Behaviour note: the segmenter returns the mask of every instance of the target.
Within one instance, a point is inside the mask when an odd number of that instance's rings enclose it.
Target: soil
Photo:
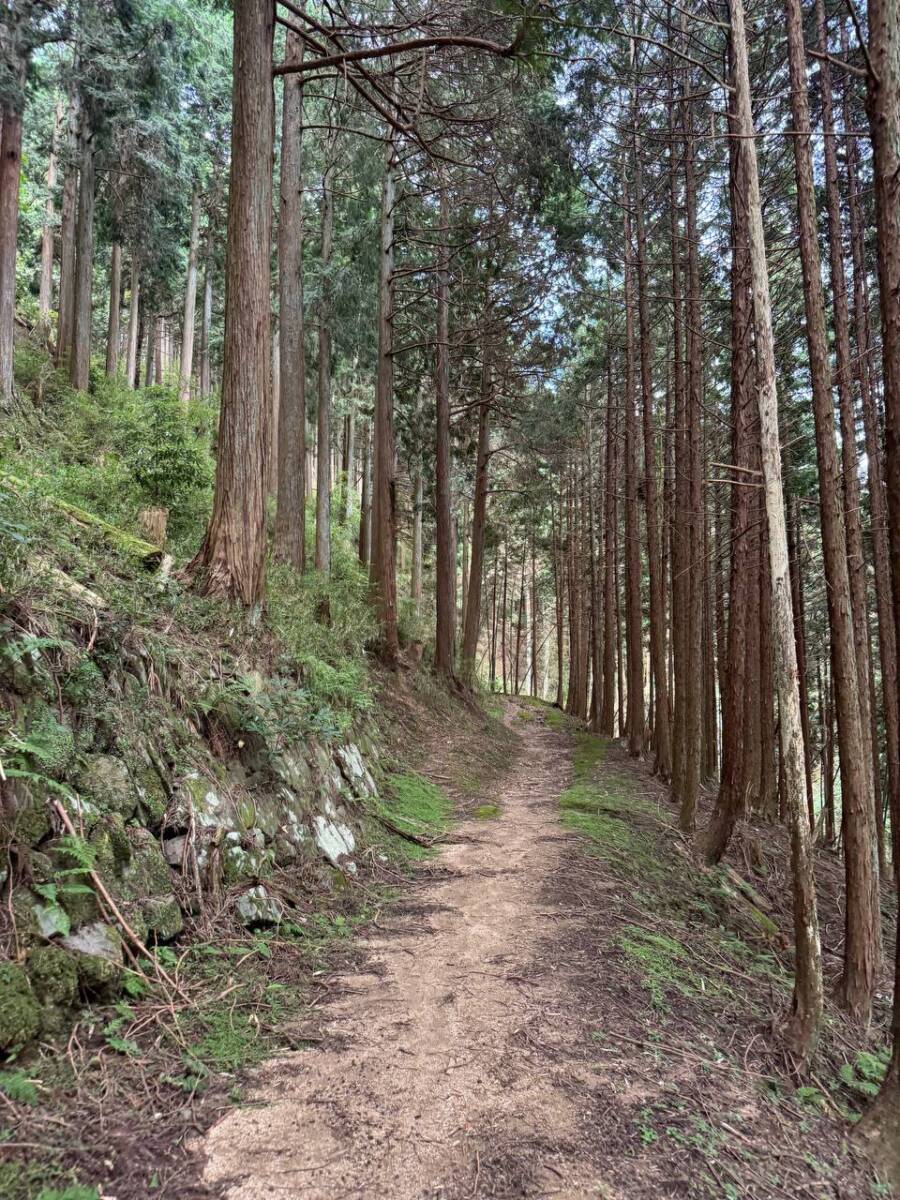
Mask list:
[[[561,826],[559,800],[571,777],[574,734],[510,703],[505,722],[521,732],[506,778],[479,798],[500,808],[496,820],[465,819],[438,858],[421,866],[407,899],[384,913],[360,943],[358,964],[331,987],[313,1047],[273,1060],[257,1072],[249,1090],[250,1106],[229,1112],[207,1133],[204,1182],[231,1200],[295,1197],[299,1200],[478,1200],[482,1197],[632,1200],[655,1197],[793,1198],[801,1196],[858,1200],[887,1194],[848,1143],[846,1121],[819,1078],[820,1098],[807,1108],[792,1098],[791,1070],[775,1032],[787,998],[770,981],[726,966],[729,993],[671,993],[663,1016],[654,1010],[641,977],[621,953],[619,935],[633,921],[653,935],[664,928],[664,899],[586,851],[584,840]],[[660,853],[687,863],[692,853],[676,832],[663,787],[612,742],[600,773],[646,799],[643,820],[654,827]],[[436,778],[458,748],[448,733],[430,763]]]

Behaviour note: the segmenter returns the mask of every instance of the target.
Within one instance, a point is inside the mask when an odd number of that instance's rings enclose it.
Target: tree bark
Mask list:
[[[451,526],[450,378],[449,312],[450,308],[450,250],[449,243],[450,205],[446,182],[442,177],[440,185],[439,242],[437,256],[437,307],[435,398],[436,423],[435,446],[436,579],[435,590],[436,616],[435,670],[451,679],[454,674],[454,647],[456,608],[455,581]]]
[[[635,406],[634,317],[631,214],[630,191],[626,183],[623,190],[625,264],[624,268],[625,310],[625,512],[626,586],[627,725],[629,755],[638,758],[643,752],[644,720],[643,643],[641,601],[641,565],[638,496],[637,429]]]
[[[130,287],[128,337],[126,359],[126,381],[129,388],[134,388],[137,383],[140,326],[140,268],[138,258],[132,254]]]
[[[758,374],[757,398],[761,431],[761,457],[770,562],[781,744],[791,839],[795,949],[795,978],[792,1014],[787,1034],[800,1057],[807,1060],[815,1048],[823,1007],[821,954],[809,829],[804,810],[805,778],[798,676],[790,588],[778,421],[774,343],[755,139],[751,105],[748,59],[742,0],[729,0],[736,98],[735,113],[742,165],[747,184],[748,227]]]
[[[45,182],[47,194],[45,205],[45,221],[42,228],[41,251],[41,265],[39,295],[39,311],[42,322],[48,327],[53,297],[54,230],[55,220],[55,190],[57,182],[59,145],[65,114],[65,110],[62,101],[58,101],[55,112],[54,126]]]
[[[276,557],[301,572],[305,569],[306,419],[302,262],[303,239],[301,146],[303,117],[303,75],[288,75],[283,82],[278,245],[279,275],[279,311],[280,401],[279,408],[277,492],[274,548]],[[287,31],[286,54],[291,61],[302,58],[302,43],[298,34]],[[210,283],[210,265],[207,257],[207,289]]]
[[[182,402],[188,402],[190,398],[194,348],[198,263],[200,216],[200,198],[199,189],[195,188],[192,199],[188,262],[184,301],[179,386],[179,395]]]
[[[57,367],[68,363],[74,328],[75,282],[75,254],[78,184],[77,137],[77,104],[73,95],[70,101],[67,126],[67,165],[61,201],[60,253],[58,330],[56,350]]]
[[[267,456],[270,444],[270,269],[274,103],[272,83],[273,7],[262,0],[234,0],[234,69],[232,140],[225,271],[226,281],[224,357],[213,510],[203,544],[189,568],[203,593],[227,596],[253,607],[263,601],[266,563],[266,526]]]
[[[337,132],[333,129],[328,132],[325,151],[326,160],[322,183],[321,228],[321,287],[318,317],[318,385],[315,569],[327,577],[330,573],[331,559],[331,462],[332,352],[331,319],[332,296],[331,269],[334,223],[334,200],[333,187],[336,168],[335,157]]]
[[[380,656],[389,669],[397,666],[399,658],[399,644],[397,622],[395,553],[394,404],[393,388],[394,238],[396,195],[397,149],[395,134],[392,127],[388,131],[382,194],[377,326],[378,332],[378,352],[373,427],[370,583],[380,630]]]
[[[868,0],[869,55],[873,68],[867,81],[867,109],[872,135],[876,227],[882,338],[883,383],[885,402],[887,499],[890,518],[890,550],[893,593],[895,639],[900,641],[900,15],[893,0]],[[900,920],[898,916],[891,1060],[879,1096],[858,1127],[880,1159],[884,1170],[895,1185],[900,1187],[900,996]],[[894,858],[897,863],[900,831],[894,822]]]
[[[108,377],[114,377],[118,369],[121,316],[122,248],[117,241],[112,247],[110,269],[110,294],[107,333],[105,372]]]
[[[12,400],[16,283],[16,253],[22,144],[22,113],[9,105],[2,109],[2,126],[0,130],[0,408],[9,406]],[[24,63],[20,72],[24,82]]]
[[[69,360],[69,378],[73,387],[83,391],[88,389],[90,370],[92,319],[92,282],[94,241],[95,171],[93,132],[84,120],[80,133],[79,142],[79,183],[75,246],[75,277],[72,343]]]
[[[877,891],[877,865],[868,727],[862,727],[860,685],[854,646],[854,636],[845,523],[841,502],[821,268],[819,256],[802,17],[800,0],[786,0],[786,7],[799,235],[820,488],[820,508],[835,692],[841,774],[846,886],[844,977],[842,983],[842,999],[850,1014],[865,1024],[869,1020],[876,975],[880,961],[880,910]]]

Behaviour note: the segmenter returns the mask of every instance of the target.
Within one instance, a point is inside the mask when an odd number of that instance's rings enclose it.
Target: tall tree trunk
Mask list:
[[[791,836],[795,949],[795,976],[793,1010],[787,1034],[801,1058],[808,1058],[814,1049],[821,1020],[823,1001],[820,945],[809,829],[804,809],[805,775],[797,663],[792,612],[781,465],[773,331],[755,139],[752,114],[743,0],[729,0],[734,68],[736,130],[747,192],[750,255],[758,376],[757,397],[761,430],[761,457],[770,562],[781,746]]]
[[[306,418],[302,263],[303,240],[301,139],[303,115],[303,87],[301,74],[287,74],[283,81],[278,246],[279,265],[280,383],[275,551],[276,557],[302,572],[305,568]],[[302,61],[303,46],[298,34],[288,30],[286,42],[286,60]],[[211,307],[211,261],[207,254],[206,281]],[[204,306],[204,327],[207,323],[205,299]],[[206,362],[207,375],[209,370],[207,347]]]
[[[59,145],[65,116],[65,109],[61,99],[56,105],[51,147],[45,180],[47,195],[45,203],[45,221],[42,228],[41,249],[41,265],[39,295],[39,311],[41,320],[48,328],[53,296],[54,233],[55,215],[55,192],[57,180]]]
[[[359,530],[358,541],[358,558],[361,566],[368,567],[368,536],[370,505],[370,433],[368,423],[362,425],[360,430],[361,450],[361,485]]]
[[[331,556],[331,450],[332,352],[331,319],[332,297],[331,266],[334,224],[334,186],[337,131],[329,130],[326,141],[326,159],[322,182],[321,228],[321,286],[318,319],[318,388],[315,568],[326,576],[330,574]]]
[[[199,388],[201,397],[206,399],[211,393],[211,350],[210,346],[212,317],[213,285],[213,268],[211,246],[211,229],[207,234],[204,270],[204,282],[200,340]],[[279,370],[283,394],[283,360]],[[280,315],[280,330],[282,337],[284,327],[283,316]],[[301,475],[305,464],[301,457],[300,468]],[[281,352],[282,341],[279,337],[279,356]],[[279,428],[281,420],[281,409],[279,405]],[[301,436],[305,436],[305,423]]]
[[[16,274],[16,253],[19,201],[19,185],[22,145],[22,115],[20,109],[10,106],[3,106],[0,133],[0,408],[8,407],[12,399],[14,343]],[[24,81],[24,62],[21,68],[20,86]]]
[[[882,338],[883,382],[885,401],[887,498],[890,518],[890,549],[896,641],[900,642],[900,15],[893,0],[868,0],[869,55],[872,65],[867,88],[867,107],[872,135],[875,204]],[[860,1124],[860,1131],[880,1158],[886,1174],[900,1188],[900,977],[900,920],[898,916],[895,973],[892,1056],[879,1096]],[[897,864],[900,830],[894,822],[894,857]]]
[[[60,250],[58,332],[56,350],[57,367],[68,363],[74,330],[76,238],[78,183],[78,107],[74,92],[70,99],[67,123],[67,164],[61,200]]]
[[[651,363],[652,346],[647,263],[647,243],[644,215],[642,160],[637,133],[637,98],[635,102],[634,176],[641,384],[644,452],[644,485],[646,524],[647,565],[650,595],[650,661],[654,688],[653,737],[656,773],[667,782],[671,775],[671,737],[669,725],[665,607],[665,578],[662,564],[655,441],[653,386]]]
[[[304,281],[302,277],[302,254],[304,250],[304,228],[301,148],[304,93],[301,73],[284,76],[281,116],[281,177],[278,181],[278,310],[281,399],[278,405],[278,470],[275,518],[275,557],[303,572],[306,567],[306,369],[304,359]],[[299,62],[303,58],[300,35],[288,30],[286,45],[286,61]],[[206,288],[211,308],[211,266],[209,254],[206,258]],[[206,370],[209,374],[209,348],[206,354]]]
[[[611,345],[608,341],[606,349],[607,363],[607,379],[605,469],[603,501],[604,512],[603,625],[603,687],[600,710],[599,733],[606,737],[613,737],[615,728],[616,642],[617,635],[616,616],[616,528],[618,519],[617,510],[617,458],[618,414],[613,385],[613,359]]]
[[[435,396],[436,412],[435,458],[436,572],[435,596],[436,617],[435,670],[451,678],[454,673],[454,629],[456,613],[455,577],[451,527],[450,376],[449,314],[450,304],[450,253],[449,242],[450,208],[446,182],[442,177],[440,187],[440,226],[437,259],[437,307]]]
[[[792,506],[788,528],[788,543],[791,572],[792,601],[795,615],[795,637],[797,654],[806,776],[806,790],[808,815],[811,831],[815,825],[811,733],[809,721],[810,702],[807,683],[805,609],[800,537],[801,524],[799,499],[795,499]]]
[[[126,359],[126,381],[129,388],[134,388],[137,383],[140,328],[140,268],[138,258],[132,254],[130,283],[128,336]]]
[[[83,123],[79,139],[79,184],[75,247],[75,276],[72,342],[69,360],[69,376],[72,386],[80,390],[86,390],[89,384],[92,326],[92,282],[94,243],[95,169],[93,132],[87,124]]]
[[[270,444],[270,269],[274,100],[272,83],[273,7],[258,0],[234,0],[234,67],[232,141],[225,271],[226,281],[224,357],[213,510],[202,547],[189,567],[203,593],[232,597],[251,607],[263,601],[266,563],[266,497],[268,474],[266,458]]]
[[[397,146],[393,128],[388,131],[382,190],[377,329],[378,333],[378,351],[373,428],[373,461],[370,579],[380,630],[381,656],[386,665],[392,668],[398,664],[399,654],[396,602],[395,533],[393,326],[394,304],[394,240],[397,162]]]
[[[115,377],[118,368],[121,315],[122,246],[117,242],[112,245],[110,269],[110,294],[107,333],[105,372],[108,377]]]
[[[192,197],[188,263],[183,312],[179,388],[180,399],[184,402],[189,402],[193,369],[197,284],[200,219],[200,191],[195,187]]]
[[[820,260],[818,246],[801,0],[787,0],[786,7],[798,218],[820,490],[820,508],[835,689],[841,775],[846,884],[844,977],[842,983],[843,1001],[849,1012],[863,1023],[869,1020],[877,970],[880,962],[880,909],[878,904],[876,843],[871,778],[870,730],[861,720],[860,683],[856,660],[844,514],[842,510]]]
[[[626,561],[626,640],[628,689],[627,725],[629,754],[637,758],[643,753],[644,719],[643,649],[641,595],[641,562],[638,501],[637,428],[635,408],[634,314],[632,257],[633,253],[629,190],[626,182],[623,196],[625,260],[624,272],[626,345],[625,350],[625,539]]]
[[[466,604],[461,661],[461,671],[464,682],[471,687],[474,679],[478,637],[481,622],[482,588],[489,477],[490,447],[490,409],[492,393],[492,372],[489,333],[485,330],[482,364],[471,543],[471,555],[468,594]]]
[[[724,855],[745,800],[746,786],[743,776],[746,699],[747,626],[750,619],[749,588],[752,564],[749,537],[755,481],[750,469],[750,439],[755,401],[752,338],[752,305],[746,176],[736,137],[730,139],[731,273],[731,392],[733,481],[731,515],[731,557],[726,681],[722,701],[722,759],[719,792],[707,839],[706,852],[710,862],[718,862]],[[736,133],[735,101],[732,93],[729,115],[729,129]]]

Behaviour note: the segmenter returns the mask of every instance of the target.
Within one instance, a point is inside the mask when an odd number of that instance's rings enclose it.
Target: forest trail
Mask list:
[[[559,798],[570,777],[572,736],[531,719],[522,723],[522,745],[497,795],[483,798],[499,805],[497,819],[464,821],[406,900],[389,909],[362,943],[358,973],[341,979],[318,1032],[322,1046],[275,1060],[257,1076],[251,1106],[228,1113],[208,1134],[206,1179],[233,1200],[262,1200],[276,1195],[328,1200],[339,1196],[391,1200],[452,1199],[492,1195],[552,1195],[570,1200],[613,1194],[600,1188],[596,1170],[579,1152],[580,1103],[590,1092],[576,1087],[569,1054],[555,1055],[584,1034],[572,1014],[578,1011],[543,947],[549,934],[559,937],[578,910],[558,907],[554,882],[573,840],[559,824]],[[519,710],[510,705],[508,723]]]

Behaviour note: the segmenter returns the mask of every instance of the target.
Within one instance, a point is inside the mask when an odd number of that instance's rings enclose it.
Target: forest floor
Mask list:
[[[379,914],[329,981],[325,1002],[305,1012],[289,1040],[304,1048],[270,1060],[252,1072],[242,1107],[230,1109],[193,1148],[205,1157],[204,1183],[230,1200],[295,1197],[299,1200],[477,1200],[481,1197],[627,1198],[654,1197],[873,1197],[890,1195],[848,1143],[849,1121],[879,1070],[878,1038],[866,1042],[830,1010],[816,1075],[799,1079],[772,1033],[791,995],[783,929],[790,918],[783,849],[751,842],[756,870],[749,903],[736,870],[706,870],[676,830],[664,789],[617,745],[578,731],[546,705],[507,703],[508,768],[476,797],[437,855],[419,864],[409,889]],[[466,747],[445,724],[430,748],[426,775],[449,780]],[[822,922],[828,951],[839,881],[826,862]]]

